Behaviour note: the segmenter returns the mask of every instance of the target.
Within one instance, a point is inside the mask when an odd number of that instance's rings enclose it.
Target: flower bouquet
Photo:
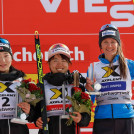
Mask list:
[[[38,87],[35,83],[30,80],[22,80],[21,85],[16,88],[18,92],[22,99],[22,101],[26,102],[34,106],[37,104],[35,103],[37,103],[42,99],[43,99],[42,89],[41,91],[40,87]]]
[[[74,89],[73,87],[74,91],[74,92],[72,96],[73,97],[67,96],[67,99],[71,101],[72,105],[72,106],[71,108],[67,108],[66,110],[67,112],[71,112],[73,116],[73,112],[78,112],[80,113],[85,112],[89,114],[91,113],[91,108],[92,104],[89,94],[86,93],[81,91],[81,89],[77,87],[75,87]],[[68,121],[66,123],[67,125],[71,125],[73,120],[71,117],[70,117]]]
[[[23,102],[26,102],[34,106],[41,100],[43,99],[43,96],[42,91],[35,83],[30,80],[22,80],[20,86],[17,86],[16,88],[18,92],[18,94],[19,94],[22,99]],[[13,118],[11,121],[11,122],[20,124],[24,124],[29,123],[27,122],[29,121],[25,120],[27,116],[21,109],[21,108],[16,105],[16,114],[17,118]],[[19,96],[17,96],[17,100],[19,100],[19,98],[18,98]]]

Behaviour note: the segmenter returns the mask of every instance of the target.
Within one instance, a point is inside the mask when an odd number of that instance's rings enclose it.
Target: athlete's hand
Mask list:
[[[93,87],[91,86],[94,84],[87,76],[86,81],[86,83],[85,88],[89,91],[94,91]]]
[[[40,129],[43,129],[43,122],[41,118],[42,117],[39,117],[36,122],[36,126]]]
[[[26,102],[22,102],[18,104],[18,108],[19,107],[27,114],[29,114],[30,110],[30,104],[29,104]]]
[[[71,115],[70,115],[75,123],[79,123],[82,117],[80,113],[78,112],[74,112],[72,113],[76,115],[75,116]]]
[[[36,126],[40,129],[43,129],[43,122],[41,117],[39,117],[36,122]],[[50,120],[50,118],[47,118],[47,122],[51,121]]]

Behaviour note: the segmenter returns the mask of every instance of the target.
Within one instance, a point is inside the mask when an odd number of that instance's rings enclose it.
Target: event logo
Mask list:
[[[56,89],[50,89],[51,91],[55,93],[51,98],[51,101],[53,99],[57,99],[58,97],[62,98],[62,87],[60,90]],[[66,89],[65,89],[66,91],[68,90]]]
[[[119,66],[116,65],[112,67],[102,67],[102,69],[106,71],[106,72],[102,78],[105,78],[111,76],[109,75],[116,76],[121,76],[119,74],[115,72],[115,69]]]
[[[1,43],[0,44],[1,47],[5,47],[9,48],[9,44]]]
[[[109,10],[110,10],[110,15],[113,19],[117,19],[115,21],[111,21],[111,25],[112,24],[118,27],[130,27],[134,25],[134,15],[132,13],[134,10],[134,3],[133,5],[132,0],[110,0],[110,3],[113,3],[114,5],[110,7],[110,9],[108,9],[109,7],[102,4],[105,4],[104,0],[84,0],[84,12],[87,13],[105,13],[107,14]],[[40,1],[44,8],[47,13],[55,13],[57,12],[59,7],[60,7],[63,0],[51,0],[51,3],[50,0],[40,0]],[[69,5],[70,13],[78,13],[79,11],[78,7],[80,3],[80,1],[76,0],[69,0]]]
[[[12,93],[14,93],[14,91],[8,87],[13,83],[6,82],[5,84],[4,84],[0,82],[0,93],[6,91]]]
[[[109,35],[111,35],[116,36],[116,35],[115,31],[111,30],[107,30],[102,32],[102,37]]]

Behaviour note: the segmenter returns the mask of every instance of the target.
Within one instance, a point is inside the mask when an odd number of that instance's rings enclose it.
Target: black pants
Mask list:
[[[93,129],[93,134],[134,134],[134,118],[124,118],[120,119],[95,119]]]
[[[54,117],[49,117],[50,119],[49,124],[48,122],[49,134],[59,134],[59,124],[61,124],[61,134],[75,134],[75,125],[73,124],[69,126],[66,125],[66,123],[67,119],[62,119],[60,123],[59,120],[59,116],[52,116]],[[42,130],[39,130],[38,134],[43,134]]]
[[[9,126],[9,121],[6,119],[2,119],[4,120],[0,120],[0,134],[9,134],[9,130],[10,132],[10,134],[29,134],[29,130],[27,126],[28,125],[23,125],[14,123],[10,123],[10,124]]]

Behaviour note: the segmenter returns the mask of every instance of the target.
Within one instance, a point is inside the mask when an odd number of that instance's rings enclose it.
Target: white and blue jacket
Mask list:
[[[132,92],[132,87],[131,89],[132,82],[131,82],[134,78],[134,61],[127,59],[126,58],[126,62],[128,67],[127,72],[127,77],[128,78],[124,79],[120,77],[119,62],[119,55],[117,55],[114,59],[111,67],[108,65],[110,64],[108,60],[99,56],[99,62],[94,62],[94,76],[97,82],[101,84],[102,87],[100,91],[101,91],[102,94],[101,95],[97,95],[96,98],[97,105],[95,111],[95,119],[100,119],[119,118],[133,118],[134,116],[134,110],[131,102]],[[91,96],[93,102],[95,100],[95,96]]]

